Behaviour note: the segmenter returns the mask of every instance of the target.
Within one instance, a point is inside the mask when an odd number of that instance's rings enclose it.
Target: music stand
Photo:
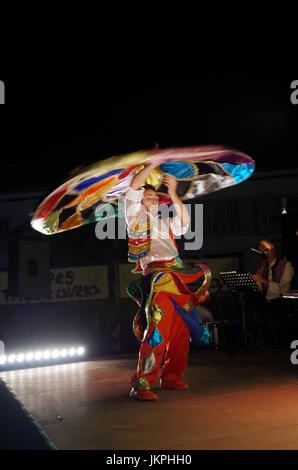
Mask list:
[[[247,330],[246,325],[245,302],[245,294],[252,292],[260,293],[261,291],[259,287],[250,273],[237,273],[235,270],[230,272],[221,272],[219,276],[227,286],[233,294],[238,294],[240,299],[241,307],[242,326],[244,337],[244,346],[247,350],[248,337],[252,339],[255,343],[259,343],[269,349],[269,346],[261,340],[253,335]]]
[[[290,291],[281,295],[282,298],[285,299],[293,299],[297,301],[298,301],[298,292],[297,290],[295,291]]]

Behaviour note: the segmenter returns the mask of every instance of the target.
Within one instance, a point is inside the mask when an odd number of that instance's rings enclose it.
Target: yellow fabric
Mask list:
[[[149,184],[151,185],[157,190],[161,185],[162,184],[164,175],[162,171],[159,167],[155,167],[150,173],[145,181],[145,184]],[[139,173],[140,171],[144,169],[146,165],[142,164],[143,165],[138,166],[136,170],[135,169],[135,174]]]
[[[167,273],[162,275],[160,279],[157,280],[154,284],[154,293],[157,293],[161,291],[175,294],[179,294],[179,291],[174,281],[173,277],[171,273]]]
[[[145,250],[149,249],[150,243],[150,239],[147,243],[147,241],[137,246],[130,244],[128,246],[128,253],[131,255],[137,255],[145,251]]]

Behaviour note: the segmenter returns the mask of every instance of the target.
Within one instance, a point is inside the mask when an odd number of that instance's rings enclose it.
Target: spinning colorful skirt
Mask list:
[[[135,317],[133,324],[134,333],[141,342],[137,371],[131,380],[132,386],[137,390],[150,390],[152,384],[159,375],[164,384],[177,384],[182,383],[182,376],[186,368],[190,336],[195,344],[208,345],[210,336],[206,326],[200,323],[195,307],[200,303],[204,303],[209,296],[208,291],[211,281],[211,272],[205,264],[198,265],[191,269],[183,269],[183,265],[180,259],[180,268],[176,268],[179,260],[175,259],[170,261],[158,262],[153,263],[147,267],[145,275],[141,278],[131,282],[128,287],[127,292],[139,305],[139,310]]]
[[[170,149],[156,149],[145,151],[141,151],[126,155],[112,157],[98,162],[74,172],[71,178],[60,186],[44,199],[37,208],[31,221],[32,228],[44,234],[50,235],[77,228],[81,226],[101,220],[107,216],[105,208],[113,206],[114,211],[107,211],[112,217],[124,215],[118,203],[119,198],[125,195],[134,176],[148,164],[158,159],[159,164],[148,176],[146,183],[153,185],[159,195],[159,204],[170,204],[171,200],[167,193],[167,189],[163,184],[164,173],[174,175],[178,182],[177,195],[184,201],[202,196],[243,182],[253,174],[255,166],[254,161],[247,155],[239,151],[217,146],[207,147],[176,148]]]

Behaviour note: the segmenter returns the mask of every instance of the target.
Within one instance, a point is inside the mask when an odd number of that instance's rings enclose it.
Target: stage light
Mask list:
[[[77,350],[77,355],[81,356],[84,355],[85,351],[86,350],[82,347],[79,347]]]
[[[43,354],[43,359],[47,359],[46,360],[50,358],[51,354],[49,350],[46,350]]]
[[[42,356],[42,352],[40,351],[38,351],[34,353],[34,359],[37,360],[41,360]]]
[[[8,358],[8,362],[11,364],[15,362],[15,358],[16,358],[15,354],[11,354]]]
[[[286,198],[282,198],[281,201],[281,210],[282,208],[281,213],[283,215],[287,215],[287,200]]]
[[[63,358],[67,356],[68,354],[67,350],[66,349],[62,349],[60,353],[60,356]]]
[[[3,356],[0,356],[0,365],[4,365],[6,362],[7,361],[7,357],[5,355],[1,355]]]
[[[17,362],[19,362],[19,363],[23,362],[25,357],[23,353],[19,354],[17,356]]]
[[[2,370],[6,368],[10,370],[12,366],[19,368],[24,363],[26,364],[25,367],[33,367],[45,365],[61,363],[64,359],[66,360],[65,364],[67,364],[71,357],[71,360],[78,361],[80,357],[86,354],[86,348],[82,346],[73,346],[68,349],[66,347],[50,349],[25,352],[12,353],[8,355],[0,354],[0,369]]]
[[[52,351],[52,355],[51,353],[52,358],[57,359],[60,355],[59,351],[56,349]]]
[[[33,352],[28,352],[30,353],[27,353],[25,357],[26,357],[26,361],[28,361],[28,362],[33,360],[34,356]]]

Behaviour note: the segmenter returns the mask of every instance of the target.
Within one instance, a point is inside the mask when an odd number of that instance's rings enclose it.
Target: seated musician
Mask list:
[[[261,240],[258,245],[258,248],[265,258],[259,267],[257,271],[253,276],[260,288],[264,293],[267,300],[270,301],[281,297],[281,295],[289,291],[291,286],[291,282],[294,274],[294,270],[291,262],[284,257],[277,257],[275,246],[267,240]]]
[[[263,322],[263,329],[274,331],[270,341],[272,346],[279,346],[287,344],[288,340],[290,327],[287,323],[287,315],[284,301],[281,296],[291,289],[291,282],[294,274],[294,270],[291,262],[284,257],[277,257],[274,244],[267,240],[261,240],[258,245],[258,249],[263,254],[264,259],[254,275],[255,280],[264,294],[263,303],[259,300],[256,306],[259,311],[259,321]]]

